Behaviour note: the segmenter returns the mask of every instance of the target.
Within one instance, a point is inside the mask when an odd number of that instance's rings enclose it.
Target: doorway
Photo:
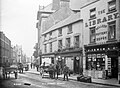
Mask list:
[[[74,57],[74,73],[79,74],[79,65],[80,63],[78,62],[80,61],[75,58],[77,57]]]
[[[112,57],[111,60],[111,77],[114,78],[118,78],[118,58],[114,57]]]

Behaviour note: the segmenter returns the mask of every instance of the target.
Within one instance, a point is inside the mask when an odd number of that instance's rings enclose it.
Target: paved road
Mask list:
[[[19,75],[18,79],[14,79],[13,75],[10,76],[13,76],[9,79],[4,81],[2,81],[2,87],[0,87],[1,88],[116,88],[118,87],[109,86],[94,84],[90,83],[86,83],[69,80],[70,81],[64,81],[61,79],[57,80],[53,79],[49,79],[49,77],[47,76],[43,78],[42,78],[38,75],[25,72],[24,74],[19,74]]]

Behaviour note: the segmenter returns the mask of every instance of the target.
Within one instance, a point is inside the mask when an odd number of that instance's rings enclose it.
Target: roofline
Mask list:
[[[52,12],[48,11],[41,10],[39,11],[38,12],[50,14],[54,12],[55,11],[50,11]]]
[[[94,1],[89,3],[85,5],[80,8],[81,9],[88,6],[89,5],[94,3],[98,1],[99,1],[101,0],[96,0]]]
[[[79,19],[73,22],[62,26],[52,30],[47,32],[47,33],[44,32],[44,33],[41,34],[44,35],[52,31],[57,30],[59,28],[65,27],[66,26],[70,24],[76,23],[80,21],[83,21],[83,19]],[[49,30],[49,29],[48,28],[48,30]],[[47,30],[46,29],[46,31],[47,31]]]

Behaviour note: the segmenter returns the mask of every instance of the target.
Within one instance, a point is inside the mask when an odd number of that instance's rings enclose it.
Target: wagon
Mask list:
[[[11,66],[9,67],[4,67],[3,72],[3,77],[6,78],[10,78],[10,74],[14,74],[16,80],[18,75],[17,72],[18,68],[16,67]]]

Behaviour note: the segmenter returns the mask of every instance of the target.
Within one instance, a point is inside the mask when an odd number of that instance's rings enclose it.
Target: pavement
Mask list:
[[[118,84],[118,80],[114,78],[110,79],[98,79],[92,78],[92,83],[97,84],[104,85],[111,86],[115,87],[113,86],[117,87],[120,87],[120,84]],[[35,69],[29,69],[30,70],[25,72],[36,74],[39,75],[41,74]],[[79,75],[75,74],[76,75],[70,74],[72,75],[68,77],[70,81],[71,80],[77,81],[77,76]],[[58,76],[60,77],[58,78],[63,78],[63,74]],[[46,72],[44,75],[48,75]]]

